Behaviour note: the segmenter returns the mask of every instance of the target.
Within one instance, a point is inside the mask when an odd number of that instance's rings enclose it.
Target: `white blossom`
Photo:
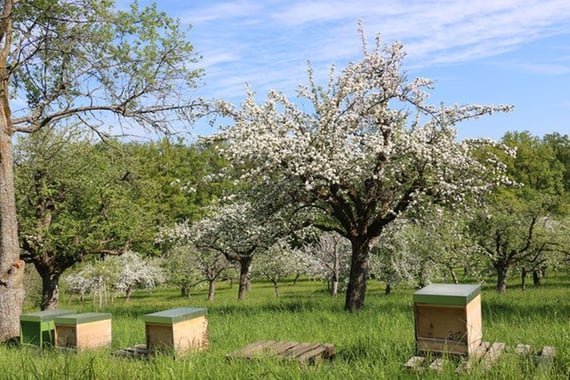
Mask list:
[[[306,216],[315,225],[327,231],[336,231],[353,242],[353,253],[363,256],[358,269],[360,278],[366,278],[366,261],[372,240],[378,238],[385,226],[406,212],[419,211],[428,203],[447,203],[455,207],[486,193],[505,180],[505,168],[490,148],[505,150],[503,146],[491,141],[477,140],[457,141],[456,125],[465,120],[511,110],[510,106],[455,105],[450,106],[425,104],[433,82],[424,78],[408,81],[401,67],[405,53],[400,42],[385,46],[376,37],[374,50],[363,44],[364,57],[360,61],[349,64],[338,76],[332,68],[327,86],[321,87],[315,83],[311,67],[309,71],[309,83],[298,88],[299,101],[292,101],[280,91],[269,91],[265,103],[256,103],[254,92],[248,88],[246,98],[239,108],[224,103],[223,108],[234,119],[234,124],[223,127],[218,134],[207,139],[222,142],[219,152],[237,168],[242,169],[240,180],[245,182],[258,210],[291,210],[312,207],[313,213],[284,212],[292,217]],[[481,159],[485,154],[490,158],[484,164]]]

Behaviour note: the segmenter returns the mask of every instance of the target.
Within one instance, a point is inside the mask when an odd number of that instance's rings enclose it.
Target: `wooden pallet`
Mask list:
[[[251,359],[267,357],[275,357],[283,359],[294,360],[304,363],[309,363],[313,364],[318,362],[322,359],[332,359],[335,354],[335,350],[332,344],[305,343],[291,342],[263,341],[258,341],[226,355],[228,359],[239,358]]]
[[[537,350],[526,344],[518,344],[515,349],[515,352],[520,355],[523,356],[531,357],[537,365],[549,366],[553,364],[556,356],[556,348],[551,346],[545,346],[541,349]]]
[[[491,344],[488,342],[482,342],[472,354],[467,358],[462,359],[456,367],[456,373],[461,373],[470,372],[472,368],[476,365],[484,369],[490,369],[506,349],[505,343],[497,342]],[[556,354],[556,348],[549,346],[545,346],[540,350],[533,350],[530,345],[518,344],[514,351],[520,355],[531,356],[538,365],[551,365],[554,361]],[[424,356],[412,356],[404,365],[408,370],[418,371],[431,370],[437,372],[441,372],[450,360],[443,357],[434,357],[430,363]],[[450,354],[449,358],[454,356]],[[458,362],[455,359],[454,364]]]
[[[130,347],[119,350],[112,353],[115,356],[131,358],[144,359],[149,359],[150,353],[147,348],[146,344],[138,344],[133,347]]]

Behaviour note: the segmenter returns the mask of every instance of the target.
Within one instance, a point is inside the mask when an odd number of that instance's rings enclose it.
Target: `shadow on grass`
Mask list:
[[[344,346],[338,349],[335,356],[335,361],[341,361],[349,364],[353,364],[359,362],[367,362],[372,361],[378,363],[404,363],[415,351],[415,347],[413,341],[400,342],[375,340],[372,338],[365,338],[361,337],[355,341]]]
[[[567,319],[570,314],[570,304],[566,302],[566,305],[557,303],[555,304],[532,305],[515,303],[506,301],[506,302],[489,301],[491,302],[482,302],[482,315],[484,321],[490,321],[499,320],[516,322],[522,319],[538,319],[543,320],[546,318],[560,319],[561,321]]]
[[[114,317],[127,318],[139,318],[147,314],[178,307],[205,307],[210,315],[230,315],[250,316],[260,314],[299,313],[351,313],[344,311],[344,296],[333,297],[317,295],[312,292],[307,292],[303,294],[289,294],[278,297],[265,298],[261,301],[246,298],[242,303],[234,300],[223,300],[219,302],[197,302],[197,297],[189,299],[176,294],[153,295],[141,293],[127,301],[123,298],[115,298],[112,303],[98,307],[87,301],[82,303],[76,302],[65,306],[78,312],[87,312],[94,311],[111,313]],[[380,314],[402,313],[412,315],[413,309],[410,302],[403,302],[402,297],[398,295],[387,296],[383,295],[368,296],[366,305],[363,310],[354,312],[354,314],[363,313],[376,313]]]
[[[177,289],[156,289],[152,292],[136,291],[129,302],[122,297],[117,297],[111,303],[99,308],[88,300],[82,303],[78,301],[66,303],[65,307],[81,312],[96,311],[109,312],[118,317],[141,317],[146,314],[177,307],[207,307],[209,315],[246,315],[286,313],[315,313],[324,312],[344,313],[344,291],[333,298],[324,284],[317,284],[313,281],[307,280],[294,283],[285,283],[280,286],[281,296],[276,298],[271,284],[262,282],[254,284],[254,288],[241,303],[236,300],[237,288],[226,285],[219,288],[214,302],[207,302],[207,289],[199,289],[192,293],[192,298],[182,297]],[[482,294],[483,320],[517,321],[523,319],[540,319],[547,315],[550,319],[570,315],[570,304],[567,294],[569,284],[567,274],[560,277],[548,278],[540,289],[531,287],[524,293],[516,288],[510,288],[506,295],[498,295],[490,284],[484,286]],[[376,282],[371,282],[366,297],[366,305],[362,312],[381,315],[388,314],[399,314],[413,318],[413,305],[412,296],[415,289],[395,287],[390,295],[385,295],[383,286]],[[544,297],[543,292],[548,288],[548,298]],[[558,281],[550,285],[550,281]]]

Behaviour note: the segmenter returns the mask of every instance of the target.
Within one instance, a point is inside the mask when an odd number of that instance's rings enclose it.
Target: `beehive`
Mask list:
[[[414,293],[415,334],[417,350],[421,352],[445,352],[455,354],[470,355],[482,342],[482,323],[480,285],[431,284]]]
[[[64,310],[57,309],[53,310],[47,310],[20,315],[20,324],[21,328],[20,339],[21,344],[28,344],[40,346],[54,345],[55,341],[54,337],[55,331],[54,319],[59,316],[75,313],[71,310]]]
[[[208,333],[207,308],[184,308],[182,307],[158,312],[150,314],[144,315],[147,348],[150,353],[161,351],[171,352],[177,355],[182,354],[190,350],[201,350],[207,348],[208,344]]]
[[[80,314],[73,314],[62,316],[55,318],[55,333],[56,347],[65,348],[74,348],[78,350],[85,350],[99,348],[110,347],[112,342],[112,337],[111,314],[107,313],[84,313]]]

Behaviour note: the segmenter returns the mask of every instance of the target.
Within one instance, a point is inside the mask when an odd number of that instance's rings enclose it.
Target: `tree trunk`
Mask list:
[[[215,280],[210,280],[208,281],[209,285],[208,296],[208,301],[213,302],[214,300],[215,294],[216,280],[214,279]]]
[[[245,299],[245,294],[249,287],[249,272],[251,264],[253,257],[251,256],[242,256],[239,261],[240,267],[239,283],[238,292],[238,301]]]
[[[385,294],[386,295],[390,295],[392,290],[392,287],[390,283],[386,283]]]
[[[185,297],[190,298],[190,289],[188,285],[186,284],[181,286],[180,291],[181,297]]]
[[[454,284],[459,284],[458,276],[457,275],[453,267],[451,266],[448,267]]]
[[[361,310],[364,305],[369,267],[368,262],[370,248],[368,240],[361,238],[359,239],[351,240],[352,248],[351,264],[349,280],[346,294],[345,309],[347,311],[354,311]]]
[[[499,293],[505,293],[507,289],[507,276],[508,270],[506,266],[498,265],[496,266],[497,276],[497,283],[496,288]]]
[[[130,297],[132,293],[132,289],[129,285],[125,291],[125,301],[129,301],[130,299]]]
[[[541,278],[539,270],[533,270],[533,274],[532,272],[533,278],[533,284],[536,288],[537,287],[541,286]]]
[[[59,274],[47,273],[40,273],[42,280],[42,291],[41,310],[53,310],[58,308],[59,304]]]
[[[338,279],[335,275],[332,279],[331,294],[334,298],[335,297],[338,295],[339,283]]]
[[[20,323],[19,319],[22,312],[24,296],[24,290],[23,283],[25,262],[21,260],[16,260],[8,269],[4,269],[4,265],[0,265],[0,342],[17,339],[20,334]]]
[[[526,268],[523,267],[521,271],[521,287],[522,291],[525,291],[526,289],[526,284],[527,272]]]
[[[8,76],[6,68],[6,57],[0,53],[0,183],[0,323],[0,343],[20,336],[20,324],[19,319],[22,312],[24,297],[24,288],[23,284],[25,263],[19,259],[20,253],[17,226],[12,148],[12,133],[11,114],[9,105],[8,86]]]
[[[278,283],[275,279],[271,279],[271,281],[274,287],[275,296],[278,298],[280,297],[279,287]]]

